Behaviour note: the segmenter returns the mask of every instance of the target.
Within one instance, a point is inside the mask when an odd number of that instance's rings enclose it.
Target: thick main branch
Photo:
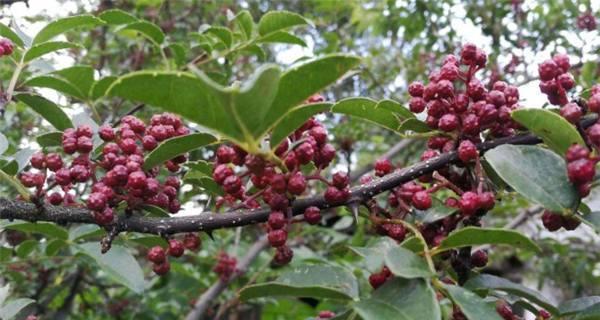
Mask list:
[[[193,216],[156,218],[158,217],[119,216],[112,225],[118,232],[131,231],[164,235],[187,232],[208,231],[224,228],[229,228],[260,223],[267,220],[271,210],[267,208],[252,210],[239,210],[222,213],[214,213],[208,212]],[[417,178],[422,175],[434,172],[450,164],[458,162],[457,152],[452,151],[402,169],[363,185],[352,188],[350,198],[345,202],[331,205],[326,202],[322,195],[294,200],[292,207],[293,215],[301,215],[307,207],[314,206],[322,209],[346,205],[353,203],[360,203],[374,196]],[[68,207],[46,206],[41,210],[31,203],[0,198],[0,219],[18,219],[30,221],[47,221],[59,223],[95,223],[91,213],[87,209]],[[478,148],[481,153],[500,145],[506,144],[529,145],[542,143],[541,139],[532,134],[522,134],[516,136],[497,139],[479,144]],[[582,121],[582,127],[588,127],[596,121],[597,117],[593,116]]]

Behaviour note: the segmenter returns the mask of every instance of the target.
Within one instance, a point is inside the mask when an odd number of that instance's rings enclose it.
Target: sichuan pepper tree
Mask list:
[[[94,262],[114,281],[139,294],[170,284],[172,273],[194,273],[177,260],[210,266],[202,277],[212,277],[214,284],[202,283],[202,294],[177,314],[191,318],[223,316],[229,305],[281,296],[320,299],[329,307],[314,313],[315,318],[412,319],[521,319],[518,309],[526,309],[538,319],[562,318],[591,319],[598,316],[598,297],[584,297],[557,305],[530,288],[484,272],[490,261],[487,253],[500,245],[535,254],[542,253],[539,245],[523,234],[508,228],[489,227],[485,219],[510,191],[544,210],[539,218],[548,231],[568,232],[585,224],[597,229],[598,217],[582,201],[593,187],[600,135],[600,86],[577,90],[568,54],[556,54],[539,65],[540,90],[557,109],[522,108],[517,84],[492,79],[486,71],[488,53],[468,42],[455,52],[449,52],[428,75],[428,81],[409,83],[407,101],[354,97],[334,100],[320,93],[359,67],[362,59],[348,54],[333,54],[302,61],[287,68],[265,63],[245,79],[223,80],[204,67],[222,59],[233,63],[249,50],[260,56],[266,42],[298,43],[290,29],[310,23],[302,16],[286,11],[268,11],[257,23],[247,10],[231,17],[231,27],[209,26],[196,33],[191,47],[170,41],[157,25],[115,8],[95,15],[74,16],[52,22],[28,40],[7,26],[0,27],[0,53],[14,64],[3,95],[7,103],[28,107],[54,128],[36,137],[36,150],[24,149],[4,156],[0,178],[19,196],[0,198],[0,218],[9,221],[4,226],[8,244],[19,246],[5,253],[25,260],[39,240],[47,257],[57,260],[84,257],[73,275],[73,286],[86,281],[85,267]],[[96,76],[91,66],[80,65],[42,74],[29,74],[31,62],[51,52],[81,46],[55,38],[76,29],[100,29],[117,34],[140,34],[151,47],[144,59],[157,60],[161,67]],[[392,139],[424,139],[427,144],[418,161],[402,167],[385,157],[373,162],[373,171],[355,178],[338,162],[343,151],[335,147],[323,119],[332,113],[362,119],[398,134]],[[331,227],[331,218],[345,217],[364,236],[373,240],[364,248],[346,242],[343,249],[355,257],[344,262],[305,258],[303,235]],[[5,315],[56,316],[65,310],[46,310],[35,294],[9,300],[2,309]],[[84,112],[74,117],[59,104],[43,96],[40,88],[55,90]],[[240,278],[247,281],[230,299],[216,307],[219,294]],[[109,103],[129,104],[131,109],[113,118],[107,108]],[[244,250],[229,250],[228,245],[238,246],[242,235],[252,243]],[[23,242],[18,231],[40,235]],[[264,261],[254,275],[246,273],[260,259]],[[182,210],[182,203],[200,202],[193,210]],[[132,301],[111,305],[117,314]],[[145,108],[152,111],[148,118],[136,113]],[[236,228],[234,239],[221,229]],[[584,17],[579,28],[591,28]],[[18,265],[10,265],[12,272],[22,272]]]

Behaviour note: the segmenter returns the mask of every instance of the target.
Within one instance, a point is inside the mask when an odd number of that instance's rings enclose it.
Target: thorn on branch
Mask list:
[[[118,236],[119,232],[116,227],[113,227],[101,241],[101,253],[103,254],[109,251],[112,245],[113,240]]]

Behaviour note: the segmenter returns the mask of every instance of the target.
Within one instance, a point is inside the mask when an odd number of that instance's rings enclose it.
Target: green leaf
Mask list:
[[[415,118],[415,115],[410,110],[403,106],[399,103],[393,100],[388,99],[384,99],[384,100],[379,101],[376,106],[376,108],[378,108],[388,110],[394,113],[400,118],[404,120],[407,119]]]
[[[260,38],[256,41],[259,43],[279,43],[294,44],[306,47],[307,45],[304,40],[296,36],[284,31],[277,31]]]
[[[254,298],[276,296],[289,296],[340,299],[353,299],[358,297],[358,284],[356,279],[353,274],[340,267],[325,265],[307,265],[296,267],[282,273],[275,281],[247,286],[240,293],[240,298],[244,301]]]
[[[136,21],[125,25],[121,27],[117,30],[119,32],[129,30],[138,32],[156,45],[159,46],[164,42],[165,36],[161,29],[156,24],[146,21],[139,20],[141,21]]]
[[[231,47],[232,42],[233,40],[233,36],[230,30],[224,27],[212,26],[205,30],[205,33],[213,35],[221,41],[227,48]]]
[[[445,206],[443,202],[436,198],[433,198],[432,205],[429,209],[425,210],[419,210],[415,209],[415,217],[420,221],[425,224],[434,222],[442,219],[455,213],[458,209],[446,206]]]
[[[41,222],[33,223],[29,222],[15,221],[4,226],[4,228],[14,230],[25,232],[35,233],[44,235],[51,238],[56,238],[66,240],[68,239],[68,232],[63,228],[53,223],[45,222]]]
[[[25,45],[23,41],[12,29],[5,25],[1,23],[0,24],[0,36],[10,39],[13,43],[20,47],[25,47]]]
[[[389,237],[384,237],[377,240],[373,245],[366,247],[361,247],[349,246],[350,249],[365,259],[367,266],[367,270],[373,273],[381,271],[384,264],[385,254],[388,251],[399,246],[393,239],[392,241]]]
[[[570,145],[577,143],[585,147],[585,143],[575,127],[564,118],[558,114],[549,110],[541,109],[526,108],[516,110],[511,113],[512,118],[524,126],[537,136],[541,138],[548,147],[556,152],[561,156],[565,154]]]
[[[81,48],[83,47],[75,43],[67,42],[57,41],[55,42],[47,42],[36,45],[30,48],[25,51],[23,61],[25,62],[29,62],[46,54],[63,49],[74,48]]]
[[[469,279],[464,286],[467,289],[477,292],[483,289],[484,291],[489,289],[506,292],[507,293],[524,298],[542,307],[553,314],[557,315],[559,311],[548,299],[538,292],[516,283],[510,281],[506,279],[487,274],[482,274],[474,278]]]
[[[3,167],[2,170],[7,173],[11,175],[15,175],[23,170],[28,164],[31,157],[35,152],[35,150],[30,148],[24,148],[26,149],[21,149],[11,156],[6,158],[10,158],[10,162]],[[19,186],[23,187],[17,179],[15,179]]]
[[[145,290],[146,286],[143,275],[143,271],[137,261],[125,247],[113,244],[110,250],[106,253],[102,254],[98,243],[94,242],[86,243],[77,246],[84,254],[93,258],[98,265],[109,275],[115,280],[137,293],[141,293]]]
[[[444,286],[453,302],[458,305],[468,320],[477,320],[481,319],[492,320],[503,320],[496,311],[494,305],[487,303],[475,293],[454,285],[445,285]]]
[[[32,299],[26,298],[20,298],[18,299],[11,300],[4,304],[0,310],[0,319],[11,319],[19,314],[19,312],[32,304],[36,303],[36,301]]]
[[[72,128],[73,126],[72,122],[63,110],[58,106],[52,102],[38,95],[26,93],[15,94],[16,99],[26,104],[39,114],[57,129],[62,131],[68,128]]]
[[[4,152],[8,149],[9,145],[9,143],[6,137],[1,133],[0,134],[0,155],[4,154]]]
[[[353,307],[355,312],[364,320],[409,320],[409,318],[403,313],[401,309],[397,308],[392,305],[385,302],[380,301],[371,299],[367,299],[356,303]]]
[[[61,146],[62,142],[62,137],[63,133],[59,131],[54,131],[56,132],[51,132],[40,135],[36,137],[36,140],[38,144],[43,147],[48,147]]]
[[[94,70],[91,66],[83,65],[78,65],[66,68],[56,71],[52,73],[57,75],[68,81],[81,91],[85,100],[88,97],[94,83]]]
[[[99,18],[108,24],[115,25],[120,25],[129,23],[134,22],[138,20],[136,17],[122,10],[118,9],[110,9],[104,11],[98,15],[98,19]]]
[[[97,225],[89,224],[84,224],[71,228],[69,231],[69,241],[73,242],[74,241],[87,237],[91,237],[103,235],[106,232]]]
[[[94,83],[91,89],[90,98],[95,101],[105,96],[109,88],[118,78],[115,76],[108,76],[99,80]]]
[[[411,131],[417,133],[424,133],[429,132],[432,130],[426,123],[415,118],[409,118],[401,123],[400,128],[397,130],[403,133],[407,131]]]
[[[235,16],[233,20],[241,31],[242,31],[245,37],[245,39],[249,39],[252,38],[253,33],[254,25],[253,17],[252,16],[248,10],[242,10]]]
[[[382,108],[377,108],[377,101],[367,98],[347,98],[349,99],[344,99],[338,102],[331,108],[331,112],[344,114],[357,117],[371,122],[391,130],[396,131],[398,130],[401,124],[400,120],[395,115],[393,112]]]
[[[525,198],[539,204],[552,211],[559,212],[575,206],[578,201],[578,196],[576,190],[567,178],[564,159],[549,150],[534,146],[501,145],[485,153],[485,159],[504,181]]]
[[[290,110],[276,125],[271,133],[270,142],[271,147],[275,148],[289,135],[297,129],[311,117],[318,113],[329,110],[332,105],[331,103],[317,103],[313,104],[308,104],[295,107]]]
[[[165,248],[168,246],[167,241],[163,238],[159,236],[149,235],[143,235],[145,236],[141,236],[133,238],[127,239],[128,241],[150,248],[150,247],[159,246]]]
[[[57,254],[62,248],[67,246],[67,244],[64,240],[58,239],[53,239],[47,243],[45,251],[45,254],[49,256],[53,256]]]
[[[488,244],[505,244],[539,253],[542,251],[531,239],[516,231],[496,228],[467,227],[450,233],[441,243],[438,250],[445,250],[461,247]]]
[[[596,304],[600,304],[600,296],[589,296],[587,297],[583,297],[570,300],[566,301],[562,303],[558,306],[559,313],[561,316],[565,316],[575,314],[580,312],[591,307]]]
[[[35,87],[49,88],[57,91],[67,95],[67,96],[74,97],[81,100],[85,100],[85,93],[81,92],[75,85],[65,79],[61,77],[56,75],[49,74],[47,75],[42,75],[31,78],[26,80],[23,84],[24,86]]]
[[[198,78],[186,73],[162,72],[136,72],[120,78],[109,88],[109,94],[153,105],[178,114],[228,138],[240,144],[249,143],[256,143],[249,131],[264,122],[262,118],[276,93],[279,76],[279,69],[271,64],[259,69],[249,81],[241,87],[237,85],[225,88],[209,79],[206,75],[200,73]]]
[[[186,50],[184,46],[182,44],[178,43],[172,43],[167,46],[169,50],[171,56],[174,60],[177,65],[180,66],[185,65],[187,61],[186,60]]]
[[[173,158],[199,148],[216,141],[215,137],[211,135],[202,133],[196,133],[183,136],[175,137],[164,141],[155,149],[146,156],[144,162],[144,169],[148,170]]]
[[[600,303],[597,303],[593,305],[577,314],[573,320],[596,320],[600,319]]]
[[[56,20],[50,23],[40,30],[33,40],[32,44],[35,45],[49,40],[63,33],[73,29],[85,26],[90,26],[92,27],[103,24],[103,21],[91,15],[82,15],[72,16]]]
[[[258,24],[258,28],[259,34],[263,36],[270,33],[284,29],[299,25],[306,25],[310,24],[305,18],[298,14],[287,11],[270,11],[263,15],[260,20]]]
[[[374,300],[386,302],[398,309],[402,311],[407,318],[413,320],[420,320],[424,319],[441,320],[441,314],[435,291],[431,287],[428,281],[421,279],[412,279],[392,278],[374,292],[371,298]]]
[[[260,136],[264,135],[278,120],[285,116],[290,109],[302,103],[312,95],[322,90],[333,83],[354,67],[360,62],[359,58],[353,56],[337,54],[339,55],[330,55],[306,62],[291,69],[283,73],[279,82],[279,89],[276,96],[267,113],[261,126],[255,131]]]
[[[434,275],[430,270],[425,260],[411,251],[401,247],[395,247],[385,251],[385,264],[394,275],[404,278],[428,278]]]
[[[152,217],[168,217],[170,216],[168,212],[161,208],[153,205],[147,205],[147,204],[142,206],[143,210],[149,213],[147,216]]]
[[[224,195],[223,189],[212,179],[212,177],[205,174],[196,170],[190,170],[184,175],[183,179],[185,182],[201,188],[210,193],[216,195]]]
[[[15,250],[18,257],[22,259],[25,258],[31,253],[35,250],[39,242],[36,240],[29,239],[31,240],[26,240],[22,242],[17,246]]]

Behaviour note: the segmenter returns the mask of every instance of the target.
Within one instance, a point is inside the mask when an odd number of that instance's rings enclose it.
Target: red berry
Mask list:
[[[575,230],[581,223],[581,222],[577,217],[571,216],[562,216],[562,226],[567,230],[572,231],[570,230]]]
[[[315,153],[313,147],[308,143],[306,142],[301,144],[294,150],[297,158],[300,164],[306,164],[310,162],[313,158]]]
[[[128,138],[120,141],[119,146],[124,153],[127,154],[132,154],[136,152],[137,150],[137,145],[134,139]]]
[[[63,139],[62,143],[63,151],[67,154],[72,154],[76,152],[77,150],[77,138],[66,138],[68,139]]]
[[[567,103],[567,104],[563,106],[560,110],[560,115],[565,118],[565,119],[571,123],[575,124],[579,122],[583,114],[583,113],[580,107],[575,103]]]
[[[162,247],[158,246],[154,246],[148,251],[147,255],[147,259],[152,262],[158,264],[162,263],[162,262],[166,261],[166,253],[164,249]]]
[[[597,91],[599,92],[594,94],[589,98],[588,103],[588,107],[590,110],[591,111],[595,113],[600,113],[600,90]]]
[[[413,194],[412,199],[412,203],[415,208],[421,210],[426,210],[430,208],[432,204],[432,200],[430,195],[428,192],[424,191],[420,191]]]
[[[538,71],[540,79],[543,81],[548,81],[554,79],[561,71],[556,63],[552,60],[545,60],[545,61],[541,63],[538,67]]]
[[[224,182],[227,177],[234,175],[234,172],[228,165],[224,164],[220,164],[215,167],[215,168],[213,172],[213,179],[216,183],[222,185]]]
[[[269,178],[271,188],[274,192],[279,193],[285,193],[287,189],[287,184],[285,176],[282,174],[275,174]]]
[[[154,273],[160,276],[167,274],[170,270],[170,265],[168,261],[166,259],[165,261],[159,264],[155,264],[153,267],[153,271],[156,272]]]
[[[559,214],[551,212],[547,210],[545,210],[542,215],[542,222],[545,228],[549,231],[555,231],[559,230],[562,226],[563,222],[562,216]]]
[[[297,167],[299,163],[294,151],[290,151],[286,156],[284,160],[284,162],[288,170],[293,170]]]
[[[337,172],[333,175],[332,180],[332,184],[339,189],[342,189],[348,186],[350,182],[350,180],[347,174],[343,172]]]
[[[318,313],[318,318],[323,319],[329,319],[335,317],[335,313],[331,311],[327,310],[323,310]]]
[[[387,278],[384,274],[380,273],[374,273],[369,276],[369,282],[371,286],[375,289],[376,289],[379,287],[384,284],[387,279]]]
[[[274,247],[280,247],[284,245],[287,239],[287,233],[288,232],[283,229],[279,229],[275,230],[271,230],[268,234],[268,240],[271,246]]]
[[[107,200],[106,196],[102,193],[99,193],[95,192],[90,194],[88,199],[87,202],[87,208],[94,211],[102,211],[107,205]]]
[[[109,224],[113,221],[114,217],[114,212],[112,208],[108,207],[106,207],[103,211],[99,212],[100,211],[95,211],[93,212],[94,218],[97,224],[101,225],[105,225]],[[65,197],[65,204],[67,201],[67,197]]]
[[[324,127],[320,126],[314,126],[314,127],[310,129],[309,135],[313,137],[314,138],[318,145],[322,145],[326,142],[327,138],[327,131]]]
[[[567,164],[567,174],[570,181],[575,184],[583,184],[593,180],[595,173],[595,162],[591,160],[587,159],[580,159],[574,161]]]
[[[291,194],[298,195],[302,194],[306,189],[307,183],[305,178],[303,174],[299,172],[297,172],[291,176],[288,181],[287,185],[287,189]]]
[[[158,145],[158,143],[154,137],[150,135],[145,135],[142,139],[142,145],[144,149],[144,150],[149,151],[154,150]]]
[[[551,314],[547,311],[543,309],[540,309],[538,313],[538,316],[542,318],[544,320],[549,319],[551,318]]]
[[[184,237],[183,242],[185,249],[191,250],[194,251],[196,250],[200,247],[201,243],[200,237],[197,234],[193,233],[187,233]]]
[[[324,195],[325,200],[330,204],[337,204],[342,203],[348,199],[349,195],[349,191],[346,189],[339,189],[333,186],[329,186],[326,190],[325,194]]]
[[[63,202],[63,198],[61,194],[57,192],[53,192],[55,193],[51,193],[48,197],[48,201],[51,202],[49,203],[56,206],[61,204]]]
[[[475,134],[479,133],[480,127],[480,123],[479,118],[477,115],[473,114],[467,114],[462,120],[462,129],[464,133],[469,134]]]
[[[289,263],[292,260],[293,256],[293,252],[289,247],[285,246],[281,246],[276,249],[276,253],[273,260],[276,264],[281,265],[285,265]]]
[[[278,211],[274,211],[269,214],[268,223],[269,227],[274,230],[281,229],[287,224],[287,220],[285,216],[282,212]]]
[[[455,130],[459,127],[460,124],[457,116],[453,114],[445,114],[439,119],[438,124],[438,128],[441,130],[448,132]]]
[[[481,268],[485,267],[487,265],[488,261],[488,256],[486,252],[482,250],[477,250],[472,254],[470,259],[471,263],[474,267]]]
[[[168,211],[173,214],[175,214],[179,212],[181,208],[180,202],[178,200],[174,199],[170,201],[168,205]]]
[[[248,169],[248,171],[254,174],[260,175],[264,171],[266,163],[264,159],[260,156],[248,154],[245,158],[245,165]]]
[[[566,158],[567,162],[572,162],[576,160],[587,158],[588,158],[590,154],[589,150],[585,147],[578,144],[572,144],[568,149],[566,153]]]
[[[399,242],[403,241],[405,239],[406,235],[406,229],[403,225],[399,224],[391,224],[387,229],[387,235],[391,238]]]
[[[49,153],[46,157],[46,165],[49,170],[55,172],[62,168],[63,164],[62,158],[56,153]]]
[[[479,197],[476,193],[469,191],[465,193],[464,192],[459,201],[459,207],[464,216],[468,216],[473,215],[479,207]]]
[[[413,97],[420,97],[423,95],[424,89],[425,88],[422,82],[416,81],[414,82],[413,82],[409,85],[408,90],[409,95]]]
[[[185,249],[183,244],[181,241],[174,239],[170,239],[168,242],[168,250],[167,250],[169,255],[175,257],[179,257],[183,255]]]
[[[92,138],[93,134],[93,129],[88,125],[82,125],[78,127],[77,128],[75,132],[75,133],[78,138],[81,137],[83,137]]]
[[[104,125],[100,127],[98,132],[101,139],[105,141],[113,141],[115,138],[115,133],[113,129],[110,125]]]
[[[393,171],[393,166],[389,159],[378,159],[375,163],[374,167],[375,171],[375,174],[380,177],[381,177],[388,174]]]
[[[71,182],[70,170],[66,168],[62,168],[58,170],[57,170],[55,174],[55,180],[58,184],[62,186],[66,186],[70,184]]]
[[[306,208],[304,212],[304,218],[307,223],[312,224],[318,224],[321,220],[321,215],[320,210],[318,207],[312,206],[307,208]]]
[[[496,305],[496,310],[500,316],[504,318],[506,320],[513,320],[514,316],[513,312],[511,308],[505,301],[501,300],[497,300]]]
[[[478,156],[478,151],[476,146],[469,140],[463,140],[460,144],[458,148],[458,155],[459,159],[465,163],[467,163],[477,158]]]
[[[37,152],[33,154],[30,160],[31,165],[33,168],[40,169],[44,169],[46,166],[46,157],[44,153],[40,152]]]
[[[136,171],[129,174],[127,185],[132,188],[135,189],[144,189],[146,186],[147,181],[145,173],[142,171]]]

